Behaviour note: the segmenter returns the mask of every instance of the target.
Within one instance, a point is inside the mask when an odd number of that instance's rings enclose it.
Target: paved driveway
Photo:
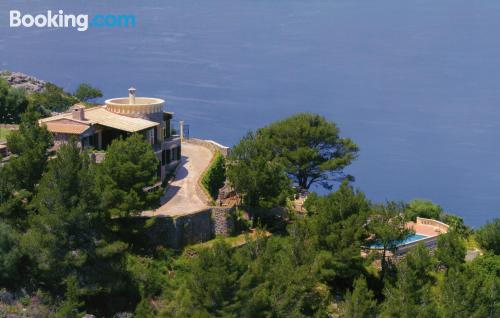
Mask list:
[[[182,159],[177,169],[174,181],[170,183],[165,194],[161,200],[163,206],[152,212],[144,212],[144,215],[161,215],[176,216],[188,214],[202,209],[208,207],[206,200],[200,193],[201,189],[198,189],[198,181],[201,175],[209,165],[212,157],[212,152],[203,146],[187,143],[182,143]]]

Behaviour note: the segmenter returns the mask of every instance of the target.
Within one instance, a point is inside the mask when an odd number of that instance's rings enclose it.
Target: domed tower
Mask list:
[[[176,135],[171,135],[171,125],[172,113],[166,112],[164,110],[165,101],[163,99],[147,97],[140,97],[136,96],[136,89],[132,87],[128,89],[128,97],[122,97],[109,99],[105,101],[105,109],[110,112],[124,116],[143,119],[158,123],[159,125],[147,131],[145,135],[146,139],[150,141],[157,156],[160,162],[159,174],[163,180],[167,170],[174,169],[176,164],[181,158],[181,139]]]
[[[159,123],[160,125],[155,131],[155,139],[161,142],[165,139],[170,137],[170,121],[172,114],[164,112],[164,106],[165,102],[163,99],[148,97],[136,97],[136,88],[132,87],[128,89],[129,95],[128,97],[122,97],[109,99],[105,101],[105,108],[110,112],[129,117],[140,118]]]
[[[137,117],[141,118],[155,121],[156,117],[154,114],[163,114],[163,107],[165,103],[164,99],[145,97],[136,97],[136,89],[132,87],[128,89],[129,95],[128,97],[122,97],[105,100],[106,109],[111,112],[130,117]]]

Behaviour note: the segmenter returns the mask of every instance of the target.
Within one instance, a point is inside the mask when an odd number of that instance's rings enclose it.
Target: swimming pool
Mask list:
[[[414,234],[407,236],[405,239],[397,242],[397,247],[406,245],[429,237],[430,236],[427,236],[419,234]],[[373,249],[380,249],[384,247],[380,244],[376,243],[369,246],[369,247]]]

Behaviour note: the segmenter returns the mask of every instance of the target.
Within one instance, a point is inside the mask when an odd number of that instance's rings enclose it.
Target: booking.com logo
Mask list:
[[[42,28],[76,28],[79,32],[86,31],[90,28],[100,28],[131,27],[136,27],[136,20],[134,15],[96,14],[89,19],[89,14],[65,14],[63,10],[59,10],[55,12],[48,10],[46,14],[39,14],[35,15],[27,14],[23,14],[18,10],[10,10],[10,28],[24,27],[29,28],[33,27]]]

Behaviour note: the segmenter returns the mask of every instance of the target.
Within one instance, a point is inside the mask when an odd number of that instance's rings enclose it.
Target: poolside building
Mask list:
[[[89,148],[100,151],[105,151],[112,141],[120,137],[124,138],[135,133],[142,134],[151,145],[160,163],[158,167],[158,176],[163,180],[169,171],[173,169],[181,157],[181,140],[179,136],[172,134],[171,125],[173,113],[164,111],[165,100],[148,97],[137,97],[135,88],[130,88],[128,97],[115,98],[106,100],[104,105],[87,108],[78,104],[70,108],[68,112],[63,113],[47,118],[41,119],[40,124],[46,126],[48,130],[54,134],[54,141],[56,148],[71,138],[76,139],[80,147]]]

